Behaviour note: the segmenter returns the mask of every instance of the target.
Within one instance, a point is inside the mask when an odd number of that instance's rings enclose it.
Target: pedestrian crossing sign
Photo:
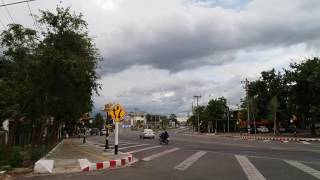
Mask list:
[[[124,109],[120,104],[115,104],[117,105],[113,106],[109,112],[109,114],[114,121],[118,122],[122,120],[126,113]]]

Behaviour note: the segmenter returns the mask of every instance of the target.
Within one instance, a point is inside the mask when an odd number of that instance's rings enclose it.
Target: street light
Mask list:
[[[198,114],[197,112],[198,126],[198,131],[200,134],[200,129],[199,116],[199,112],[198,99],[201,98],[201,95],[196,95],[193,97],[197,99],[197,108]]]
[[[250,118],[249,103],[249,99],[248,86],[249,82],[247,78],[246,77],[245,81],[241,81],[242,84],[245,84],[246,93],[247,99],[247,128],[250,128]]]

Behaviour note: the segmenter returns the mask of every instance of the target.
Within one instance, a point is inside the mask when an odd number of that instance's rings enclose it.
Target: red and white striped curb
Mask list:
[[[256,136],[252,136],[244,135],[239,138],[244,139],[250,139],[265,140],[282,141],[301,141],[316,142],[320,142],[320,138],[302,138],[286,137],[270,137]]]
[[[79,159],[80,167],[82,171],[91,171],[101,169],[106,169],[110,168],[111,169],[119,167],[123,167],[128,165],[132,163],[133,162],[133,158],[131,154],[128,154],[128,155],[120,159],[111,160],[102,162],[92,163],[90,162],[86,159]]]

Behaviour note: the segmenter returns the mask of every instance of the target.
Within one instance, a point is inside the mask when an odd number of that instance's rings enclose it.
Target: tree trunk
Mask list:
[[[311,125],[310,130],[311,135],[314,135],[312,136],[316,135],[315,126],[316,121],[315,123],[316,118],[313,116],[311,121]]]

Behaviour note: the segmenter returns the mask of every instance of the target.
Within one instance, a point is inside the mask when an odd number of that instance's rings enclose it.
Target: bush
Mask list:
[[[31,149],[30,156],[32,162],[34,162],[41,158],[42,157],[48,152],[48,148],[45,146],[39,146],[41,147],[33,148]]]
[[[11,155],[8,160],[8,164],[12,166],[13,167],[19,167],[21,166],[23,162],[23,158],[21,154],[20,153],[20,148],[15,147],[12,152]]]

